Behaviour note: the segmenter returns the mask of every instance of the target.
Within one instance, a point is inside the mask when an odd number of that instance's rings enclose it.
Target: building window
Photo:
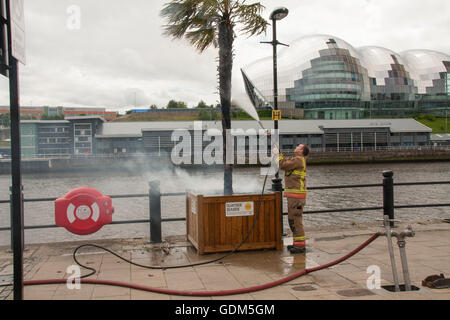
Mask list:
[[[39,132],[42,133],[54,133],[56,132],[56,128],[50,127],[41,127],[40,129],[39,127]]]
[[[75,141],[78,142],[89,142],[91,141],[90,137],[91,138],[90,136],[78,136],[80,137],[76,137]]]
[[[77,129],[85,129],[90,130],[91,128],[91,124],[76,124],[75,127]]]
[[[92,152],[92,126],[89,122],[88,124],[75,124],[74,127],[75,131],[74,132],[74,139],[75,143],[74,148],[74,153],[77,154],[91,154]]]

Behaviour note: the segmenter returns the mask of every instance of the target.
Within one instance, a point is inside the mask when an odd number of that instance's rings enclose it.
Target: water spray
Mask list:
[[[261,128],[265,131],[267,136],[270,136],[271,134],[270,130],[269,130],[265,128],[260,120],[257,120],[257,121]]]

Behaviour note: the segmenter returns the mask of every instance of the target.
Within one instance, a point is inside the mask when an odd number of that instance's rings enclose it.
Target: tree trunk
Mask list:
[[[224,154],[223,152],[224,162],[224,194],[227,195],[233,194],[233,185],[232,180],[233,164],[227,164],[227,147],[226,134],[227,130],[231,129],[231,119],[230,115],[231,103],[231,86],[232,78],[233,56],[233,47],[234,37],[232,25],[226,22],[229,20],[224,17],[223,22],[220,23],[219,28],[219,85],[222,116],[223,142]]]

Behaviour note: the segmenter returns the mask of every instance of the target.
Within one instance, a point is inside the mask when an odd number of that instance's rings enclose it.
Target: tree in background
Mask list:
[[[198,115],[198,120],[206,121],[210,120],[211,121],[218,120],[219,116],[216,111],[212,108],[203,108],[205,109],[201,109]]]
[[[209,107],[202,99],[198,104],[196,108],[204,108],[202,109],[207,108]]]
[[[167,109],[176,109],[187,108],[187,106],[185,102],[180,101],[170,100],[167,106]]]
[[[174,0],[165,4],[161,12],[161,16],[166,19],[168,23],[165,27],[165,34],[177,38],[187,38],[201,53],[212,45],[219,48],[219,63],[218,70],[220,99],[222,114],[222,123],[224,142],[224,163],[226,163],[226,131],[231,129],[231,119],[230,115],[231,101],[231,90],[233,59],[233,46],[236,35],[235,30],[237,24],[241,25],[240,31],[249,36],[257,35],[266,31],[268,23],[260,14],[264,8],[259,2],[249,4],[244,0]],[[232,181],[232,166],[225,164],[224,173],[224,194],[233,194]]]

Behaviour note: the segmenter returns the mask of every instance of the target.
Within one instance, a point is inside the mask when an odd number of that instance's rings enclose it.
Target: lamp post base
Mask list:
[[[278,191],[283,192],[282,179],[278,178],[274,178],[276,179],[272,179],[272,191]]]

